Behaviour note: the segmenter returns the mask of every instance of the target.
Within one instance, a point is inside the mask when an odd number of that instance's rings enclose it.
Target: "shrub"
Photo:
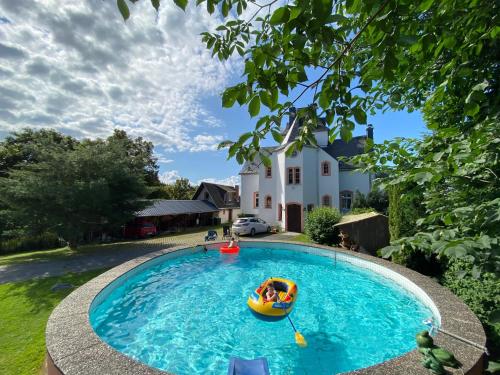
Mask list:
[[[47,232],[39,235],[33,236],[27,236],[5,240],[0,243],[0,253],[9,253],[26,251],[41,250],[61,247],[62,245],[61,241],[56,234]]]
[[[340,221],[341,215],[338,209],[327,207],[318,207],[309,212],[305,222],[305,231],[308,237],[313,241],[317,243],[329,245],[338,243],[338,230],[333,226]]]
[[[367,207],[373,208],[376,211],[382,214],[387,215],[388,211],[389,200],[387,192],[385,190],[381,190],[377,188],[373,188],[367,196],[366,199]]]
[[[473,274],[473,265],[465,260],[455,260],[449,262],[447,271],[443,274],[442,284],[449,288],[452,292],[464,301],[476,315],[482,323],[485,329],[488,340],[488,346],[493,355],[499,356],[500,352],[500,323],[491,322],[490,319],[492,312],[500,309],[500,280],[494,274],[485,272],[481,273],[477,279]]]
[[[410,189],[399,185],[392,185],[388,187],[388,195],[389,205],[388,209],[389,223],[389,229],[391,241],[394,241],[400,238],[414,235],[417,231],[416,226],[416,221],[420,218],[425,216],[425,212],[420,203],[423,200],[419,193],[411,191]]]
[[[367,208],[368,206],[366,198],[364,194],[357,190],[356,191],[354,195],[353,200],[351,207],[352,209],[361,208]]]

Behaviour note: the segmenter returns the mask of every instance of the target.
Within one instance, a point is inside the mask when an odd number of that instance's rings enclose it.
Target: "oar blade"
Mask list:
[[[296,344],[300,346],[301,347],[307,347],[307,342],[303,336],[300,332],[295,332],[295,338]]]

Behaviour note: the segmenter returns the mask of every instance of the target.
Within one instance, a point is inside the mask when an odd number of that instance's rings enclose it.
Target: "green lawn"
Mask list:
[[[51,287],[57,283],[70,283],[76,286],[81,285],[106,270],[100,269],[77,274],[68,274],[60,276],[15,283],[0,284],[0,373],[4,375],[38,375],[42,366],[45,354],[45,326],[51,312],[55,307],[71,290],[52,292]]]
[[[174,244],[202,242],[208,229],[213,229],[218,231],[219,235],[223,234],[220,226],[193,228],[184,232],[174,234],[162,235],[142,240],[130,241],[122,241],[113,243],[86,245],[82,246],[75,251],[72,251],[67,247],[56,249],[27,252],[23,252],[19,253],[0,256],[0,265],[4,265],[24,263],[35,261],[44,261],[58,259],[63,259],[78,254],[90,254],[94,252],[100,252],[105,251],[109,252],[122,250],[136,246],[147,246],[160,248],[164,245]]]
[[[315,243],[310,239],[309,239],[307,235],[303,233],[291,238],[292,242],[293,241],[308,243]]]

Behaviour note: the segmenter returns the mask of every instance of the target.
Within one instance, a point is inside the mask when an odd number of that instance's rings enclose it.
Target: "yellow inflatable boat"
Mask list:
[[[269,320],[279,320],[285,318],[290,313],[293,308],[298,295],[298,289],[296,284],[290,280],[282,278],[270,278],[263,282],[249,297],[247,303],[252,312],[260,319]],[[266,294],[268,285],[272,283],[272,284],[278,293],[278,301],[267,301]]]

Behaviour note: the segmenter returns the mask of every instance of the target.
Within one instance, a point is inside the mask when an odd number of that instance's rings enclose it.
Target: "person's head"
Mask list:
[[[274,290],[275,289],[273,283],[269,283],[267,287],[269,291],[270,290]]]

